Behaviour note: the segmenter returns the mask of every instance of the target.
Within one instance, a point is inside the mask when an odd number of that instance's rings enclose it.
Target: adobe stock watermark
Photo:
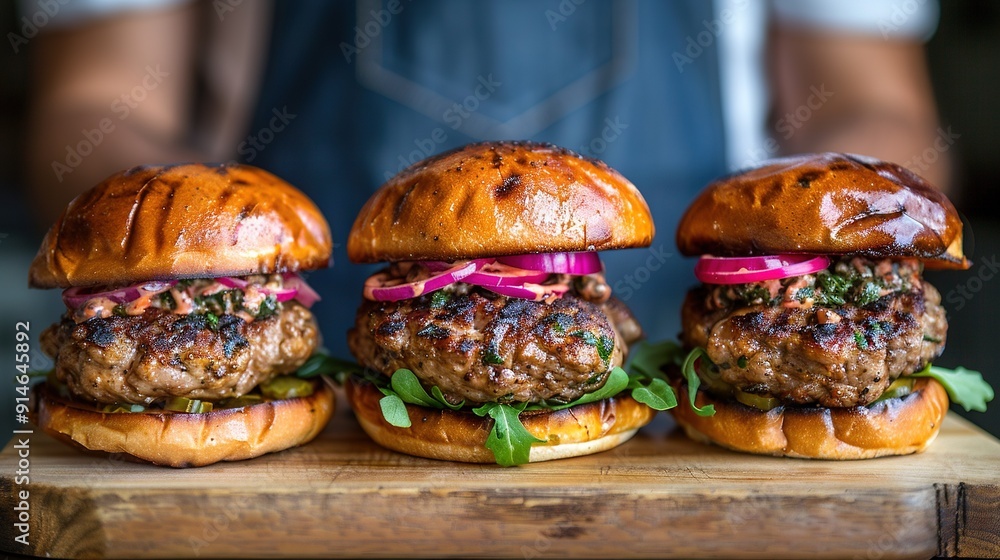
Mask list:
[[[894,529],[882,535],[876,540],[871,541],[865,555],[856,554],[853,560],[878,560],[894,551],[898,552],[901,546],[906,544],[907,540],[912,538],[912,528],[922,521],[920,513],[916,510],[911,509],[906,512],[897,522],[893,523]]]
[[[557,5],[555,10],[551,9],[545,9],[544,15],[552,30],[556,31],[560,25],[576,12],[578,6],[582,5],[587,0],[560,0]]]
[[[338,45],[347,63],[351,64],[360,52],[369,46],[373,39],[377,38],[393,19],[401,13],[405,7],[402,0],[389,0],[384,7],[377,10],[369,10],[364,22],[360,21],[361,17],[359,13],[359,23],[353,27],[354,34],[353,41],[349,43],[344,40]]]
[[[705,29],[700,31],[694,36],[690,35],[686,37],[684,51],[674,51],[671,56],[679,73],[683,73],[685,66],[691,64],[713,45],[725,27],[736,21],[738,15],[747,8],[750,0],[738,0],[734,5],[734,9],[726,8],[720,11],[718,18],[702,21],[702,25]]]
[[[891,6],[891,11],[888,18],[882,18],[877,23],[878,28],[884,40],[888,40],[915,14],[927,3],[927,0],[904,0],[901,2],[894,2]]]
[[[20,20],[20,33],[8,32],[7,37],[14,54],[18,54],[21,47],[25,46],[32,39],[58,14],[62,6],[68,4],[71,0],[38,0],[36,3],[37,9],[29,15],[22,16]]]
[[[946,130],[939,127],[932,143],[919,154],[904,162],[899,162],[905,167],[920,173],[924,172],[940,158],[942,154],[948,151],[961,136],[961,134],[953,133],[950,124]]]
[[[663,245],[648,248],[649,254],[645,260],[644,264],[638,267],[631,274],[626,274],[624,278],[614,283],[613,292],[620,300],[627,302],[653,277],[654,273],[663,268],[664,264],[674,254],[666,251]]]
[[[289,112],[287,105],[280,108],[272,108],[272,116],[268,122],[267,126],[261,128],[255,132],[248,135],[245,140],[238,145],[237,153],[244,158],[245,163],[252,163],[263,150],[274,141],[277,134],[285,130],[290,123],[296,118],[297,114]]]
[[[810,86],[810,93],[806,99],[806,101],[784,115],[775,122],[774,129],[780,136],[783,141],[787,141],[793,137],[800,128],[825,106],[829,99],[835,95],[835,91],[829,90],[824,82],[818,86],[814,85]],[[767,139],[762,147],[752,149],[748,151],[748,157],[742,164],[741,168],[750,168],[771,157],[776,156],[781,147],[777,139],[772,136]]]
[[[58,181],[62,182],[66,174],[71,173],[82,163],[83,159],[92,154],[117,127],[114,120],[110,117],[105,117],[98,121],[94,128],[85,128],[81,130],[82,139],[74,145],[66,145],[66,155],[63,161],[53,160],[51,164],[52,169]],[[119,121],[125,121],[132,113],[147,97],[150,92],[156,89],[169,74],[158,65],[147,65],[145,74],[137,84],[127,92],[114,99],[109,106],[110,112],[116,115]]]
[[[983,287],[995,277],[1000,270],[1000,262],[996,259],[998,255],[994,254],[979,260],[974,268],[974,274],[970,274],[966,279],[947,292],[945,299],[950,305],[950,311],[958,311],[962,309],[975,298],[976,294],[982,291]]]
[[[215,12],[220,22],[223,21],[228,14],[234,12],[236,8],[243,4],[244,0],[213,0],[212,5]]]
[[[617,141],[625,130],[629,128],[629,124],[621,120],[619,116],[609,117],[604,119],[604,126],[600,134],[591,139],[589,143],[582,145],[579,149],[579,153],[592,157],[596,157],[602,154],[607,149],[609,145]]]
[[[480,108],[482,102],[487,101],[504,84],[494,78],[493,74],[489,73],[485,76],[481,75],[477,76],[477,83],[472,92],[459,102],[454,103],[443,111],[441,119],[451,130],[458,130],[467,119]],[[444,127],[436,127],[425,137],[419,137],[412,140],[416,148],[407,154],[399,154],[397,158],[398,168],[395,173],[390,170],[385,170],[383,174],[386,181],[390,179],[397,173],[435,153],[440,145],[447,141],[448,135]]]

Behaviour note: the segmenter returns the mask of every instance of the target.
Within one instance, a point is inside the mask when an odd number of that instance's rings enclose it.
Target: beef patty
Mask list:
[[[319,345],[318,329],[312,312],[295,302],[285,302],[277,315],[249,323],[233,315],[222,315],[216,323],[209,323],[205,315],[180,315],[152,307],[137,316],[96,318],[77,324],[68,315],[41,334],[42,349],[55,359],[55,375],[78,398],[99,403],[131,403],[148,404],[171,397],[213,400],[243,395],[260,383],[277,375],[295,372]]]
[[[614,299],[599,305],[569,293],[549,304],[502,296],[489,291],[460,284],[454,291],[441,291],[416,298],[393,302],[365,301],[358,310],[355,327],[347,334],[351,351],[360,364],[389,376],[399,368],[410,369],[427,386],[437,386],[452,402],[568,402],[603,386],[611,369],[622,364],[627,346],[642,333],[624,304]]]
[[[683,340],[688,347],[705,346],[710,360],[717,366],[722,380],[748,393],[773,396],[789,404],[817,404],[827,407],[845,407],[868,404],[877,399],[896,378],[919,369],[939,355],[944,347],[947,325],[938,290],[925,281],[907,291],[892,293],[862,307],[848,304],[835,309],[817,308],[788,308],[776,305],[734,306],[718,309],[708,305],[708,288],[703,286],[689,292],[682,310]]]

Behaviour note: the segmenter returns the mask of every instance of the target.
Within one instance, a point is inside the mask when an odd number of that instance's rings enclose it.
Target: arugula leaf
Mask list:
[[[973,410],[985,413],[987,403],[993,400],[995,394],[993,389],[983,378],[980,372],[964,368],[960,366],[952,370],[928,364],[923,370],[911,374],[912,377],[927,377],[935,379],[943,385],[952,401],[961,405],[967,412]]]
[[[529,463],[530,449],[533,443],[546,441],[537,438],[527,431],[519,419],[519,414],[525,409],[525,403],[514,405],[498,403],[488,403],[473,409],[474,413],[481,417],[488,415],[495,420],[485,446],[493,452],[497,464],[504,466],[512,466]]]
[[[412,425],[404,401],[397,395],[393,393],[387,394],[379,401],[380,408],[384,419],[391,425],[402,428],[408,428]]]
[[[631,374],[642,374],[649,378],[664,377],[662,367],[669,364],[682,365],[684,352],[678,344],[670,340],[666,340],[655,344],[649,343],[644,341],[633,348],[630,353],[630,358],[626,368]]]
[[[648,386],[640,386],[632,389],[631,395],[633,399],[655,410],[661,411],[669,409],[677,406],[676,396],[673,390],[667,382],[659,378],[653,378]]]
[[[397,369],[390,378],[390,385],[392,389],[403,402],[431,408],[441,409],[445,407],[439,402],[429,395],[423,387],[417,377],[411,370],[405,369]]]
[[[353,362],[332,357],[322,353],[316,353],[307,360],[295,373],[296,376],[302,378],[311,378],[323,374],[333,377],[339,383],[343,384],[343,378],[349,374],[364,374],[364,368]]]
[[[567,403],[552,405],[544,405],[536,404],[526,408],[529,410],[539,410],[543,409],[556,411],[609,398],[616,395],[627,388],[629,383],[629,377],[627,373],[619,367],[615,367],[611,371],[605,384],[599,390],[589,393],[587,393],[576,399]]]
[[[688,386],[688,394],[691,408],[698,416],[713,416],[715,413],[714,405],[709,404],[703,407],[697,407],[695,403],[697,390],[701,383],[699,376],[695,370],[694,365],[699,357],[704,357],[705,361],[709,360],[705,349],[699,347],[694,349],[688,354],[681,367],[683,375],[685,376]]]
[[[463,407],[465,402],[464,400],[457,404],[453,404],[446,400],[440,388],[436,385],[432,387],[431,393],[434,399],[435,399],[445,406],[452,410],[458,410]]]

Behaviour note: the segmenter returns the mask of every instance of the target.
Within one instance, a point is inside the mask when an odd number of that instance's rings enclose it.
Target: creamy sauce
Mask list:
[[[157,286],[153,283],[137,287],[140,296],[132,301],[120,304],[107,297],[98,296],[87,300],[73,312],[73,320],[79,324],[95,317],[108,318],[117,312],[130,316],[140,315],[151,307],[167,310],[180,315],[184,315],[206,311],[196,303],[195,298],[215,295],[223,291],[235,289],[213,279],[196,279],[184,285],[164,286],[160,289],[148,290],[146,286]],[[279,275],[256,275],[244,278],[249,284],[243,289],[243,306],[249,309],[259,309],[268,294],[260,288],[283,289],[283,278]],[[256,317],[245,309],[228,309],[224,312],[239,316],[247,322],[252,322]],[[166,292],[173,301],[173,308],[165,302],[163,296]]]

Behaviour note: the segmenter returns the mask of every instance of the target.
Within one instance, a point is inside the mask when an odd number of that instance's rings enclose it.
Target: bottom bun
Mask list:
[[[868,406],[837,408],[778,407],[769,411],[762,411],[732,400],[718,400],[702,391],[697,394],[696,403],[699,407],[711,404],[715,406],[715,416],[700,417],[686,404],[688,400],[687,385],[675,383],[680,405],[670,410],[674,417],[692,439],[715,444],[738,451],[786,457],[828,459],[862,459],[893,455],[904,455],[923,451],[936,437],[949,406],[948,394],[939,383],[930,378],[917,378],[911,394],[900,398],[894,398]]]
[[[69,444],[93,451],[127,454],[139,460],[172,467],[204,466],[221,461],[243,460],[304,444],[318,435],[330,418],[334,408],[334,392],[327,382],[316,380],[314,393],[306,397],[269,401],[247,407],[215,410],[207,413],[142,412],[136,413],[105,413],[59,397],[44,382],[33,388],[34,406],[32,420],[47,433]]]
[[[378,444],[394,451],[427,458],[474,463],[495,463],[494,455],[485,445],[493,420],[469,412],[433,409],[406,404],[411,424],[408,429],[391,425],[383,417],[379,402],[383,395],[372,383],[351,378],[345,385],[347,397],[363,430]],[[545,442],[532,445],[529,457],[530,463],[592,454],[614,448],[631,438],[638,429],[651,421],[656,411],[624,395],[557,411],[537,411],[522,413],[520,418],[527,431]]]

